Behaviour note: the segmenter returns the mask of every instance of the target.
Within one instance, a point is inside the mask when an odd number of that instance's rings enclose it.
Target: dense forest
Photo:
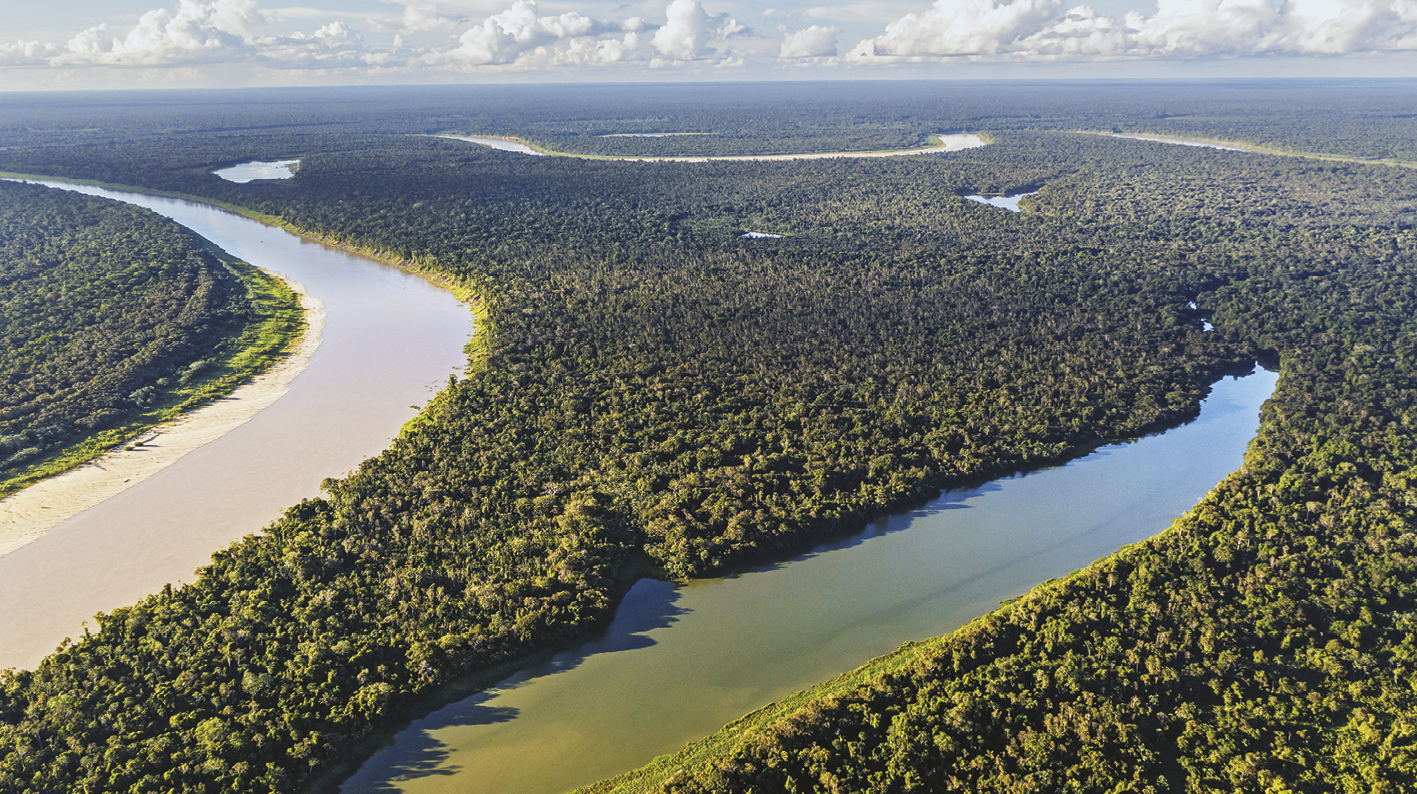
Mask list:
[[[1410,177],[1340,171],[1346,181],[1372,192],[1326,205],[1333,219],[1285,220],[1251,240],[1175,242],[1200,257],[1241,263],[1241,251],[1268,239],[1267,251],[1202,299],[1225,329],[1280,353],[1283,376],[1244,466],[1167,532],[1059,582],[1049,583],[952,635],[900,653],[910,664],[881,660],[782,718],[727,737],[726,750],[686,768],[665,764],[591,788],[598,792],[861,791],[1406,791],[1417,781],[1412,678],[1416,651],[1411,616],[1417,594],[1414,402],[1417,398],[1413,262],[1417,233],[1399,219],[1416,194]],[[1166,181],[1194,196],[1202,186],[1184,177]],[[1126,204],[1121,192],[1094,183],[1096,193]],[[1119,206],[1079,214],[1100,223]],[[1373,213],[1350,227],[1360,206]]]
[[[1138,83],[973,81],[941,87],[935,82],[804,84],[701,84],[688,91],[677,85],[644,85],[499,86],[285,89],[211,91],[18,93],[0,94],[0,150],[8,167],[17,171],[84,178],[170,190],[202,185],[205,195],[224,190],[210,171],[250,159],[270,160],[345,151],[395,135],[452,133],[519,137],[554,151],[621,156],[736,155],[893,149],[923,145],[931,133],[1026,130],[1146,133],[1234,141],[1282,151],[1417,163],[1417,117],[1409,107],[1412,80],[1225,81]],[[652,138],[618,136],[662,132],[712,133]]]
[[[29,184],[0,181],[0,495],[97,455],[182,409],[224,392],[271,361],[300,327],[299,311],[285,286],[251,268],[222,262],[197,236],[156,214],[119,203]]]
[[[970,88],[909,85],[862,104],[861,120],[824,112],[853,99],[832,88],[799,92],[800,127],[787,134],[754,102],[738,116],[710,92],[703,105],[780,150],[817,145],[858,126],[862,149],[916,143],[931,131],[978,130],[994,142],[983,149],[910,158],[769,163],[648,164],[527,157],[411,134],[444,130],[525,135],[574,109],[486,91],[431,93],[397,101],[375,90],[314,103],[233,106],[195,129],[203,108],[134,109],[34,102],[0,136],[0,170],[95,179],[222,200],[452,278],[478,293],[486,314],[469,377],[451,384],[388,450],[265,530],[217,553],[195,582],[99,617],[97,630],[29,670],[0,677],[0,791],[299,791],[336,771],[374,730],[456,679],[572,638],[603,621],[637,570],[688,578],[779,555],[955,484],[1041,463],[1186,419],[1217,375],[1263,356],[1280,361],[1282,379],[1247,465],[1171,533],[1021,601],[943,643],[923,664],[809,709],[669,784],[685,790],[1183,789],[1324,790],[1414,783],[1406,746],[1415,715],[1406,683],[1412,574],[1413,268],[1417,175],[1404,169],[1193,149],[1074,133],[1106,87],[986,97]],[[1391,86],[1343,95],[1388,115],[1344,138],[1315,125],[1313,106],[1342,91],[1319,85],[1314,96],[1276,91],[1265,135],[1309,150],[1391,157],[1378,134],[1410,110]],[[1165,92],[1119,90],[1093,117],[1150,133]],[[246,158],[302,157],[293,180],[233,186],[208,172]],[[623,132],[609,123],[649,111],[624,97],[556,134]],[[1241,101],[1181,87],[1170,108],[1235,118]],[[1019,215],[961,200],[961,193],[1040,189]],[[730,146],[723,136],[599,139],[658,146]],[[685,131],[684,102],[646,123],[643,130]],[[780,240],[744,240],[744,228],[784,232]]]

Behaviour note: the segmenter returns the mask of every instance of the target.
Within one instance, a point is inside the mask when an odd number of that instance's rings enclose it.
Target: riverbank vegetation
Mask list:
[[[1407,791],[1417,774],[1411,747],[1413,636],[1409,616],[1414,600],[1414,474],[1413,399],[1417,394],[1408,303],[1414,296],[1410,264],[1336,269],[1276,289],[1266,301],[1248,288],[1222,291],[1233,320],[1273,339],[1284,353],[1283,378],[1244,466],[1162,535],[1035,590],[951,635],[909,646],[838,680],[786,699],[650,766],[588,788],[585,792],[882,791]],[[1396,315],[1382,311],[1388,300],[1405,307]]]
[[[229,392],[276,360],[304,327],[297,298],[281,281],[244,265],[224,261],[200,239],[157,214],[115,202],[32,185],[0,181],[0,421],[0,496],[85,462],[140,435],[144,430]]]
[[[491,123],[527,109],[472,109],[443,94],[441,112],[410,115],[397,106],[327,129],[318,104],[252,134],[119,132],[108,149],[7,133],[0,168],[134,184],[228,201],[346,244],[392,254],[473,288],[483,300],[486,355],[466,380],[451,384],[387,451],[257,535],[219,552],[194,582],[100,617],[96,632],[0,682],[0,791],[295,791],[346,763],[349,747],[452,680],[578,636],[609,616],[627,566],[649,558],[670,577],[701,576],[786,552],[957,483],[1064,458],[1099,442],[1165,427],[1191,416],[1212,379],[1261,355],[1281,361],[1282,380],[1248,464],[1172,533],[1028,598],[945,642],[923,662],[808,710],[671,783],[687,789],[942,785],[1065,788],[1240,786],[1379,775],[1362,759],[1391,745],[1388,781],[1407,782],[1406,606],[1416,593],[1405,550],[1412,535],[1412,334],[1415,174],[1402,170],[1172,147],[1055,131],[1057,103],[1025,92],[995,99],[993,124],[971,114],[985,99],[935,100],[931,122],[912,131],[989,131],[992,146],[942,156],[779,163],[646,164],[528,157],[407,135],[483,113],[481,132],[530,135]],[[208,173],[219,163],[300,156],[302,170],[279,184],[229,185]],[[962,200],[963,192],[1011,193],[1042,188],[1021,215]],[[742,240],[746,227],[790,231],[780,240]],[[867,106],[868,128],[895,123]],[[1329,747],[1314,732],[1342,721]],[[676,116],[663,128],[699,130]]]

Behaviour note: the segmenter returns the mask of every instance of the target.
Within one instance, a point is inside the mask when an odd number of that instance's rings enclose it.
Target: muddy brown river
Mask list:
[[[404,423],[466,364],[465,346],[473,331],[471,312],[449,292],[421,278],[363,256],[305,240],[293,234],[208,205],[60,183],[45,184],[140,205],[178,221],[238,258],[295,279],[324,303],[326,314],[322,344],[282,398],[230,433],[190,453],[156,475],[57,526],[36,541],[0,558],[0,667],[31,668],[66,637],[80,637],[83,623],[97,612],[131,604],[169,583],[189,582],[214,551],[266,525],[301,499],[318,495],[322,479],[340,476],[386,448]]]

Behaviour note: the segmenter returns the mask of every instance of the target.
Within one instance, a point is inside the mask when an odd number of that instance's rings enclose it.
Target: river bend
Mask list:
[[[0,667],[31,668],[65,637],[79,637],[84,623],[96,613],[131,604],[169,583],[189,582],[213,552],[275,520],[287,508],[318,493],[323,478],[342,475],[387,448],[401,427],[466,363],[465,347],[473,332],[471,312],[449,292],[418,276],[356,254],[303,239],[285,231],[209,205],[48,181],[48,185],[123,201],[153,210],[189,228],[236,257],[298,282],[325,305],[323,342],[284,396],[241,426],[190,453],[148,479],[61,524],[37,540],[0,558]]]
[[[489,689],[415,721],[368,761],[342,788],[343,793],[404,792],[411,794],[558,794],[638,767],[781,697],[838,675],[900,645],[949,632],[1046,580],[1068,573],[1164,529],[1243,462],[1243,453],[1258,427],[1260,406],[1272,392],[1278,376],[1261,370],[1243,379],[1226,378],[1215,385],[1197,420],[1162,434],[1106,447],[1064,465],[945,493],[925,506],[872,524],[865,532],[818,548],[800,557],[723,579],[695,581],[685,586],[643,579],[626,595],[608,629],[577,648],[535,664]]]

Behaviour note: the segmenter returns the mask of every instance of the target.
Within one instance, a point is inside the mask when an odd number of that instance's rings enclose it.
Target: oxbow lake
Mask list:
[[[1022,198],[1035,195],[1039,192],[1037,191],[1007,196],[964,195],[965,199],[1018,213],[1023,210],[1019,205]]]
[[[293,176],[300,163],[299,159],[266,162],[253,161],[218,170],[212,173],[225,180],[236,183],[246,183],[257,180],[272,179],[289,179]]]
[[[1258,427],[1260,406],[1273,391],[1278,376],[1262,370],[1244,378],[1227,377],[1215,385],[1197,420],[1159,435],[1104,447],[1069,463],[943,494],[926,505],[872,524],[859,534],[828,543],[791,560],[685,586],[645,579],[632,587],[606,631],[568,652],[541,659],[487,690],[416,720],[369,760],[341,789],[346,794],[398,791],[413,794],[560,794],[644,764],[779,698],[837,675],[908,642],[946,633],[1049,578],[1061,576],[1161,531],[1243,462],[1243,453]]]

